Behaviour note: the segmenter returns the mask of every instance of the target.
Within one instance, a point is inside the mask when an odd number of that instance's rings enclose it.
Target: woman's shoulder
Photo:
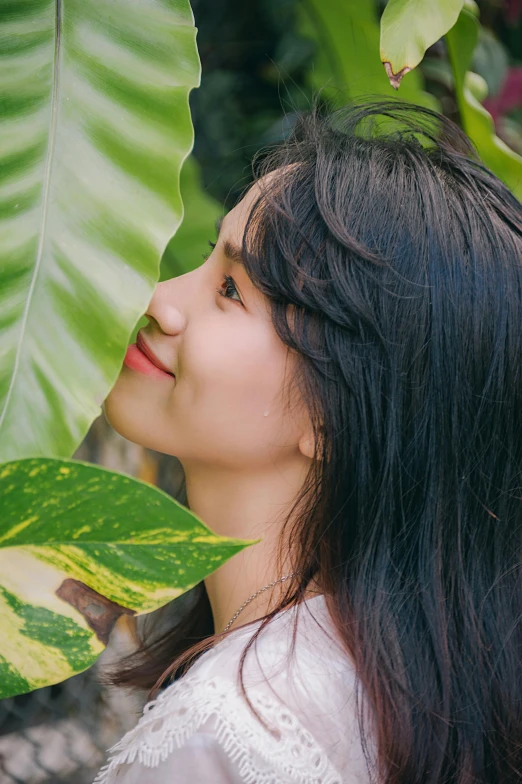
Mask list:
[[[238,781],[253,782],[270,781],[292,784],[354,784],[368,780],[360,743],[355,708],[355,674],[349,658],[343,651],[328,614],[324,597],[317,596],[278,615],[261,631],[245,656],[242,681],[239,675],[241,659],[247,644],[259,625],[240,628],[198,659],[186,675],[165,689],[154,702],[148,703],[137,727],[125,736],[111,751],[116,752],[107,770],[96,780],[101,784],[112,781],[108,774],[118,766],[137,760],[144,766],[154,767],[165,761],[170,754],[198,735],[213,739],[234,764]]]
[[[239,671],[239,665],[247,645],[259,625],[243,627],[214,649],[206,660],[202,660],[198,669],[202,677],[216,676],[225,679],[234,687],[234,691],[245,692],[249,697],[257,693],[272,694],[280,704],[286,704],[291,710],[308,718],[324,710],[325,714],[352,712],[356,675],[352,662],[339,639],[328,612],[325,597],[318,595],[279,614],[262,629],[249,648],[244,659],[241,678]]]
[[[353,679],[355,674],[351,661],[338,638],[328,612],[325,597],[319,594],[297,605],[293,606],[275,616],[261,631],[260,622],[239,628],[201,657],[189,671],[205,678],[213,674],[239,683],[239,664],[247,645],[255,633],[260,632],[249,648],[243,664],[243,683],[247,689],[254,689],[258,686],[274,683],[280,677],[285,679],[291,673],[300,684],[313,669],[316,680],[323,676],[329,680],[333,677]]]

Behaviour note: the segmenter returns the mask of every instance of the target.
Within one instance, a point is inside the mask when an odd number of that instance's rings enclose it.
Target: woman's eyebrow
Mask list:
[[[226,258],[235,263],[243,266],[244,264],[242,250],[228,240],[223,241],[223,252]],[[216,230],[218,240],[224,218],[222,217],[216,221]]]

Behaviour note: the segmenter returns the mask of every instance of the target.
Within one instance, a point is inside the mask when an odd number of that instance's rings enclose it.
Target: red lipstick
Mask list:
[[[129,368],[147,375],[158,378],[165,378],[174,379],[174,374],[168,370],[167,366],[159,360],[147,344],[142,335],[138,331],[136,342],[128,347],[124,360],[124,365]]]

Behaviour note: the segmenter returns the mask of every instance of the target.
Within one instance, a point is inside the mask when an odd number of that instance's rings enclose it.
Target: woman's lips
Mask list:
[[[158,378],[167,378],[171,381],[174,377],[173,374],[164,370],[152,361],[153,354],[144,343],[138,332],[137,343],[129,345],[124,360],[124,365],[132,369],[147,375]],[[140,349],[141,345],[147,353]]]

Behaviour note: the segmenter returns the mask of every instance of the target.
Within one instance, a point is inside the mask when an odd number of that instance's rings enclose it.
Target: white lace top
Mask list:
[[[369,778],[360,742],[354,695],[355,674],[350,660],[336,639],[323,596],[318,595],[275,617],[263,631],[247,656],[244,668],[244,685],[252,704],[264,723],[252,711],[242,693],[238,677],[240,657],[248,639],[259,625],[238,629],[199,658],[186,675],[160,693],[156,700],[147,704],[137,726],[129,732],[111,749],[112,757],[96,778],[94,784],[270,784],[368,784]],[[290,653],[296,611],[298,616],[294,654]]]

